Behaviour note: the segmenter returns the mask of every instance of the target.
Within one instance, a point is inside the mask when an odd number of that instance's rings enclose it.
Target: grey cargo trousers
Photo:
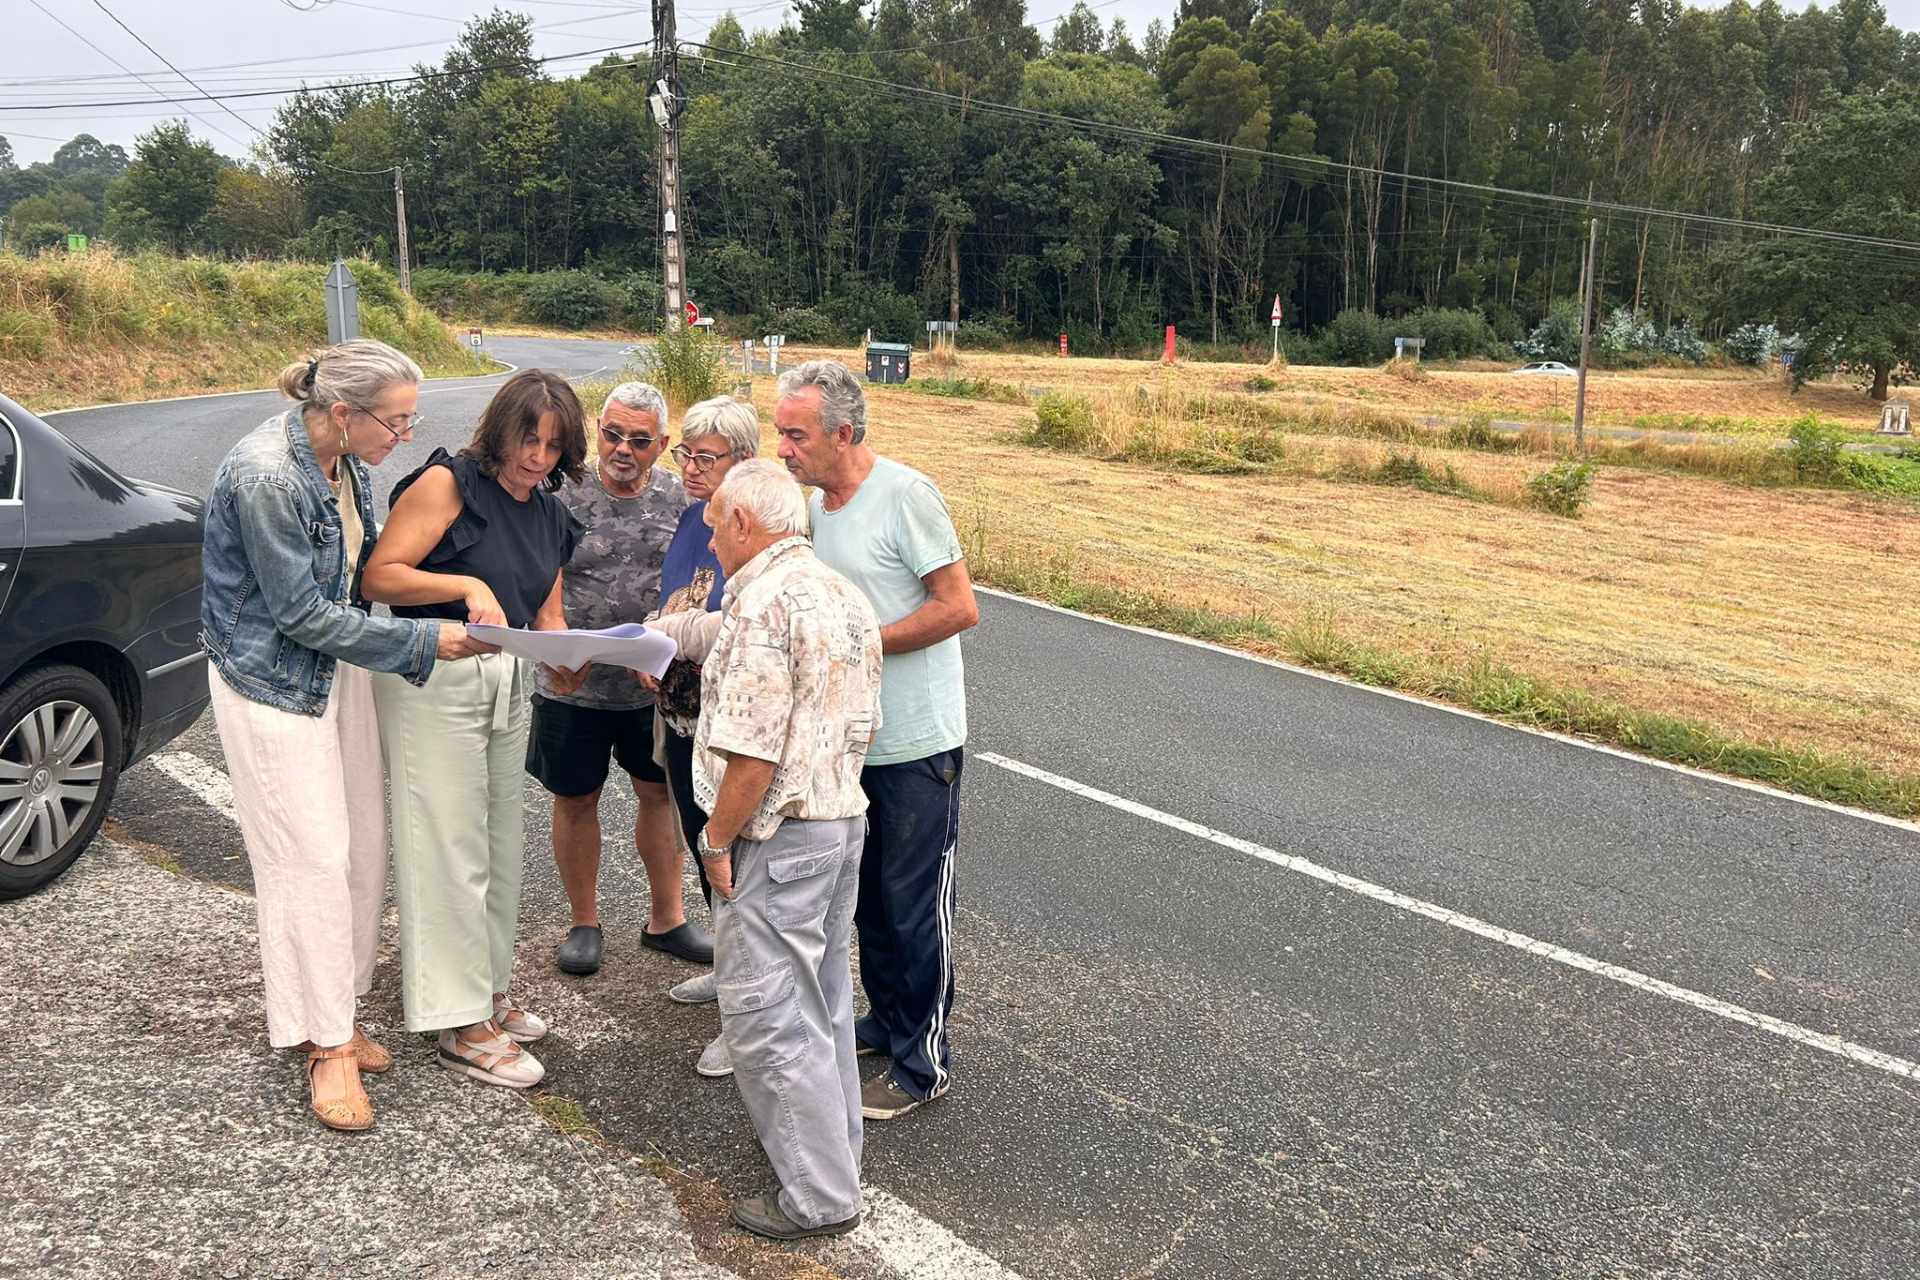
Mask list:
[[[843,1221],[861,1210],[860,1175],[863,1129],[853,1026],[850,944],[866,819],[785,820],[768,841],[738,841],[733,852],[734,897],[714,901],[717,984],[723,1033],[746,1108],[780,1185],[779,1207],[796,1224],[810,1227]]]

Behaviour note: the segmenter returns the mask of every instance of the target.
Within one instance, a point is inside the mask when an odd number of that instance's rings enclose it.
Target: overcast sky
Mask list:
[[[163,57],[213,93],[273,89],[346,77],[406,74],[417,61],[436,62],[466,19],[495,6],[470,0],[55,0],[0,0],[0,26],[8,55],[0,72],[0,105],[59,102],[59,110],[0,111],[0,132],[9,137],[20,165],[47,159],[60,144],[81,131],[132,150],[136,137],[160,120],[185,116],[193,132],[230,156],[243,156],[273,119],[276,97],[228,101],[231,112],[193,97],[193,91],[164,68]],[[607,0],[517,0],[504,6],[533,15],[539,54],[562,55],[648,39],[650,7]],[[681,37],[698,39],[720,15],[730,10],[749,28],[778,26],[784,7],[780,0],[690,0],[679,7]],[[1101,18],[1124,17],[1137,40],[1153,17],[1171,17],[1175,0],[1094,0]],[[1894,25],[1910,30],[1920,27],[1920,0],[1882,0]],[[1073,0],[1027,0],[1030,19],[1044,29],[1073,6]],[[188,106],[76,106],[67,104],[150,98],[162,95],[182,97]],[[591,64],[588,58],[554,67],[556,75]],[[153,82],[151,89],[128,77],[129,69]]]

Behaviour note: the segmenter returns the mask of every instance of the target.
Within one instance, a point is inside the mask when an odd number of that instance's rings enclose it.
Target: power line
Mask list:
[[[1390,170],[1314,156],[1300,156],[1075,117],[913,86],[737,50],[721,49],[698,42],[684,42],[725,65],[728,58],[738,58],[798,73],[842,80],[879,91],[913,96],[951,106],[998,114],[1011,118],[1122,137],[1161,146],[1170,145],[1214,155],[1303,166],[1317,173],[1340,172],[1407,185],[1418,184],[1461,191],[1488,198],[1535,203],[1579,211],[1611,213],[1620,216],[1665,218],[1681,222],[1808,238],[1908,253],[1920,253],[1920,243],[1667,209],[1607,200],[1558,195]]]
[[[157,93],[166,92],[127,66],[73,27],[38,0],[30,0],[34,7],[88,47]],[[168,98],[165,100],[173,105],[181,106],[190,116],[235,144],[244,148],[244,144],[188,107],[180,99]]]
[[[152,55],[156,57],[172,71],[209,101],[214,101],[202,88],[129,27],[100,0],[94,0],[95,6],[104,14]],[[243,126],[265,136],[263,131],[228,108],[222,103],[218,103],[225,112]]]
[[[204,95],[209,101],[224,102],[269,97],[282,97],[307,92],[386,87],[503,70],[518,70],[644,47],[650,42],[642,40],[627,42],[574,52],[486,65],[454,71],[433,71],[401,76],[361,80],[345,80],[317,87],[304,85],[279,89],[239,91]],[[0,104],[0,112],[68,110],[98,107],[149,106],[178,100],[163,97],[157,98],[100,100],[96,101],[29,104]]]

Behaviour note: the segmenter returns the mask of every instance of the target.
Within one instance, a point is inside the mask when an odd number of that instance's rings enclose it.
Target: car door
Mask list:
[[[0,413],[0,612],[4,610],[24,549],[26,532],[21,440],[17,428]]]

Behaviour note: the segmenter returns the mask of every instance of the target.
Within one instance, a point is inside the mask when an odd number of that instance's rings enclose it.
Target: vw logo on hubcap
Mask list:
[[[50,771],[44,768],[40,768],[33,773],[30,783],[30,790],[35,795],[42,795],[49,789],[51,782]]]

